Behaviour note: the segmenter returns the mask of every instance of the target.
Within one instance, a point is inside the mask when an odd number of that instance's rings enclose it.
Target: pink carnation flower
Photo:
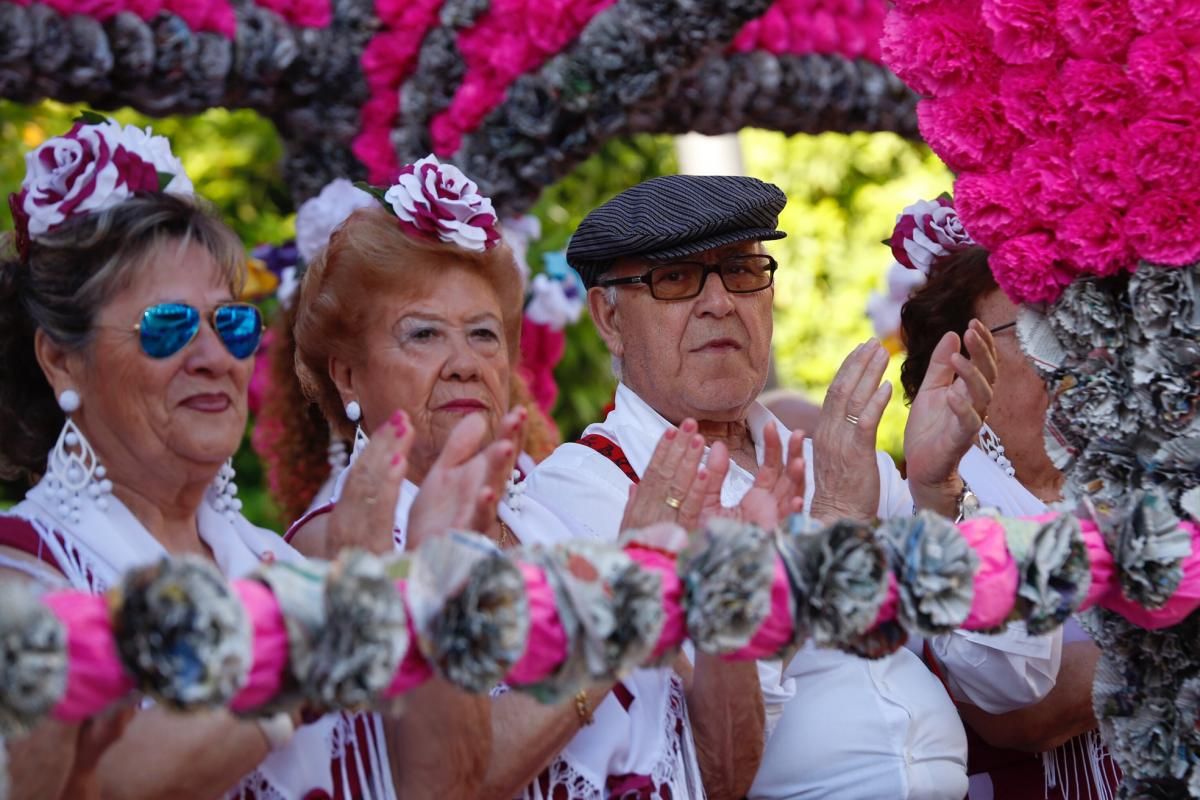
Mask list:
[[[1027,64],[1051,58],[1059,51],[1061,44],[1053,14],[1053,4],[1042,0],[982,0],[982,18],[994,36],[994,49],[1001,59],[1011,64]]]
[[[1048,303],[1056,301],[1065,286],[1070,283],[1072,276],[1061,260],[1054,239],[1048,234],[1039,232],[1013,238],[1005,242],[990,254],[989,263],[998,285],[1014,303]]]
[[[990,250],[994,250],[1008,238],[1030,232],[1036,227],[1036,219],[1025,207],[1022,196],[1011,176],[1005,173],[986,174],[969,172],[960,175],[955,184],[955,206],[962,219],[964,228],[972,238]]]
[[[1072,53],[1085,58],[1120,61],[1135,34],[1135,21],[1126,0],[1059,0],[1056,12],[1057,24]]]
[[[969,84],[989,83],[998,75],[1001,65],[991,51],[988,31],[980,26],[977,18],[960,13],[932,13],[915,16],[894,12],[887,16],[880,45],[884,62],[912,88],[923,95],[944,95]]]
[[[1064,64],[1061,71],[1062,93],[1070,109],[1081,119],[1087,121],[1101,121],[1109,119],[1119,121],[1135,118],[1139,113],[1141,101],[1132,82],[1120,65],[1084,59],[1069,59]]]
[[[1055,140],[1041,140],[1019,150],[1013,157],[1011,170],[1016,186],[1024,197],[1024,204],[1037,219],[1049,222],[1056,222],[1081,204],[1082,199],[1069,154],[1065,147]]]
[[[1121,219],[1117,213],[1107,206],[1099,203],[1087,203],[1066,216],[1057,226],[1058,243],[1066,261],[1070,262],[1076,270],[1102,276],[1112,276],[1123,270],[1132,271],[1136,265],[1137,258],[1124,233]]]
[[[1052,63],[1012,67],[1003,72],[1000,79],[1000,99],[1008,121],[1017,129],[1031,138],[1040,138],[1060,135],[1071,123],[1058,79],[1057,71]]]
[[[971,86],[948,96],[922,100],[917,108],[919,127],[923,137],[952,170],[959,171],[974,169],[999,169],[1007,165],[1010,155],[1023,141],[1022,135],[1008,123],[1001,101],[992,90],[985,87]]]
[[[1127,63],[1129,75],[1134,83],[1149,99],[1151,107],[1161,107],[1193,111],[1200,110],[1200,62],[1173,30],[1162,30],[1135,39],[1129,49]]]
[[[1200,209],[1193,197],[1163,191],[1149,192],[1133,202],[1125,218],[1125,232],[1139,257],[1151,263],[1170,266],[1185,266],[1200,261]]]
[[[1134,166],[1134,156],[1127,132],[1122,126],[1111,124],[1093,126],[1084,130],[1078,135],[1071,155],[1081,190],[1087,197],[1107,204],[1117,209],[1123,209],[1142,191]]]
[[[1128,128],[1134,154],[1137,173],[1148,190],[1163,190],[1192,195],[1200,193],[1200,172],[1197,168],[1197,160],[1200,155],[1200,131],[1194,123],[1186,119],[1142,119]]]
[[[1200,29],[1200,5],[1193,0],[1129,0],[1129,6],[1137,22],[1138,29],[1144,32],[1150,32],[1166,27]]]

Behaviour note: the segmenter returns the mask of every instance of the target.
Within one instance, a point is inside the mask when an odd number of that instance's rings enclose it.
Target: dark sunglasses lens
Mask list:
[[[682,299],[698,294],[703,273],[703,265],[682,263],[668,265],[654,269],[651,274],[650,285],[652,296],[658,299]]]
[[[732,292],[752,292],[764,289],[771,284],[773,273],[771,268],[773,263],[771,258],[767,256],[746,256],[729,259],[722,263],[721,270],[722,279],[727,289]]]
[[[188,344],[198,331],[200,320],[198,311],[190,306],[179,304],[167,303],[153,306],[145,310],[139,327],[140,343],[143,350],[150,357],[160,359],[172,356]]]
[[[248,305],[229,305],[219,307],[215,314],[215,325],[216,331],[230,353],[239,359],[244,359],[254,354],[258,347],[263,328],[261,315],[257,307]]]

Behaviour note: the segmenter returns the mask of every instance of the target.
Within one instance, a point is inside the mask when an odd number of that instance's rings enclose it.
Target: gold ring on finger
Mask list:
[[[681,500],[671,496],[667,496],[664,501],[667,506],[675,510],[679,510],[682,504]]]

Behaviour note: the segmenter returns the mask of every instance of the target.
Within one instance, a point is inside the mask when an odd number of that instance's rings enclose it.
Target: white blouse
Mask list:
[[[959,800],[966,794],[966,741],[961,723],[943,687],[911,653],[898,653],[876,662],[808,647],[799,652],[785,671],[777,661],[758,664],[770,737],[760,773],[749,796],[756,798],[815,797],[858,798],[944,797]],[[628,496],[629,480],[610,460],[587,446],[571,443],[559,447],[527,480],[526,494],[556,515],[574,536],[615,541]],[[634,471],[642,475],[668,422],[622,383],[617,390],[615,408],[603,423],[591,425],[584,434],[601,434],[620,446]],[[911,513],[912,503],[906,486],[888,455],[879,453],[880,517]],[[722,490],[722,503],[734,506],[753,485],[754,475],[732,463]],[[777,426],[785,451],[790,432],[757,402],[746,419],[761,459],[762,432],[770,423]],[[813,485],[811,441],[804,442],[808,470],[806,502],[811,502]]]

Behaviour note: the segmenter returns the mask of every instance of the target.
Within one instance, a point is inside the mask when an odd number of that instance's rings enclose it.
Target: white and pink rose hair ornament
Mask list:
[[[88,112],[84,112],[68,133],[51,138],[26,155],[26,174],[19,192],[10,195],[9,201],[14,220],[17,247],[23,258],[27,256],[30,242],[59,228],[71,218],[112,208],[140,192],[164,192],[190,196],[194,190],[181,162],[172,152],[169,141],[162,136]]]
[[[490,199],[480,194],[477,185],[455,166],[441,163],[433,154],[401,168],[395,183],[385,190],[363,184],[357,184],[378,199],[396,216],[402,229],[412,235],[456,245],[470,251],[482,252],[497,245],[501,240],[497,217]]]
[[[945,194],[932,201],[920,200],[904,209],[897,217],[891,238],[883,243],[889,245],[897,262],[910,269],[914,269],[928,277],[934,265],[944,258],[972,247],[976,244],[964,228],[951,198]]]

